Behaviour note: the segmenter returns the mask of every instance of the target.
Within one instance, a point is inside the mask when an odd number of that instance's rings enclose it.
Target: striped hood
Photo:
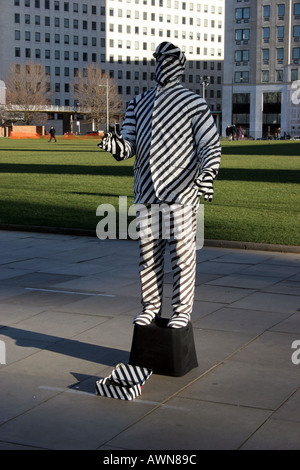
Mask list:
[[[169,42],[162,42],[157,48],[153,55],[156,60],[156,66],[154,80],[156,83],[163,87],[169,82],[177,78],[183,74],[185,66],[186,58],[184,54],[180,49]]]

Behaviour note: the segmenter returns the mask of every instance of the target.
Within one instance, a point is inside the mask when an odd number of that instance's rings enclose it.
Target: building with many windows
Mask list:
[[[153,53],[160,42],[169,41],[182,48],[187,57],[186,73],[183,77],[184,85],[201,95],[204,93],[210,107],[215,114],[221,113],[224,35],[224,0],[209,2],[205,0],[89,0],[66,1],[61,0],[7,0],[1,5],[0,26],[1,37],[0,50],[0,80],[4,77],[11,63],[23,64],[30,59],[45,66],[53,96],[53,105],[62,106],[74,106],[75,102],[72,82],[78,70],[83,70],[88,64],[97,63],[103,71],[115,80],[125,108],[127,103],[137,94],[153,86],[153,80],[155,65]]]
[[[241,126],[251,137],[258,138],[266,136],[300,135],[300,78],[299,74],[300,64],[300,0],[226,0],[225,49],[223,96],[222,108],[223,112],[223,136],[227,125],[235,124]]]

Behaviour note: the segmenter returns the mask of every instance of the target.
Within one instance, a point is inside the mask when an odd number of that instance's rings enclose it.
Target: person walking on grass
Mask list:
[[[148,325],[161,315],[163,290],[164,256],[167,240],[170,248],[173,277],[172,316],[168,323],[169,328],[183,328],[189,324],[193,307],[196,269],[196,216],[199,206],[199,196],[204,196],[204,200],[212,201],[213,195],[213,182],[218,173],[221,153],[220,140],[214,121],[205,100],[179,83],[179,78],[184,72],[186,57],[179,48],[168,42],[162,42],[153,55],[156,60],[155,77],[156,86],[132,99],[128,106],[120,134],[106,133],[98,147],[111,153],[118,162],[135,156],[134,171],[134,202],[148,208],[148,213],[143,215],[149,226],[148,236],[140,236],[140,274],[142,297],[142,312],[135,316],[133,323],[144,326]],[[161,218],[155,222],[155,237],[151,228],[153,208],[169,208],[167,224],[169,229],[168,239],[164,238]],[[181,237],[176,236],[175,227],[178,220],[183,221],[185,229]]]
[[[49,132],[50,136],[50,138],[48,142],[50,142],[52,141],[53,138],[56,143],[56,134],[55,136],[56,132],[55,129],[52,125]]]

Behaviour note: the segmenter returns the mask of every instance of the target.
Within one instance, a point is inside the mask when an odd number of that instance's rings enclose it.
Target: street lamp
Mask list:
[[[106,85],[97,85],[100,87],[106,87],[106,131],[109,132],[109,91],[108,78],[106,78]]]
[[[200,80],[201,85],[202,83],[203,93],[203,99],[205,99],[205,90],[210,84],[210,77],[208,76],[209,77],[204,76],[203,78],[201,75]]]

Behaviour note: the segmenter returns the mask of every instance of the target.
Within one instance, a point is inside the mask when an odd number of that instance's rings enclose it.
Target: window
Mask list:
[[[277,39],[279,42],[283,42],[284,38],[284,26],[280,26],[278,27],[277,28]]]
[[[235,17],[236,21],[241,22],[241,20],[249,20],[250,18],[250,8],[237,8],[235,11]]]
[[[269,49],[263,49],[262,52],[263,64],[265,64],[265,65],[269,63]]]
[[[283,70],[277,70],[276,73],[276,81],[280,82],[283,81]]]
[[[293,47],[292,54],[293,62],[294,64],[298,64],[299,63],[300,55],[300,48],[298,47],[294,48]]]
[[[264,20],[269,20],[270,16],[270,6],[268,5],[264,6],[263,7],[263,12]]]
[[[262,82],[269,82],[269,72],[268,70],[266,71],[262,71]]]
[[[264,19],[265,21],[269,21],[270,17],[270,5],[264,5],[263,8],[263,13]]]
[[[300,25],[297,25],[293,27],[293,36],[295,40],[299,40],[300,34]]]
[[[296,16],[300,16],[300,3],[296,3],[295,5],[294,3],[294,15]]]
[[[278,10],[278,18],[279,20],[284,19],[285,11],[285,6],[284,4],[280,4],[277,6]]]
[[[283,63],[284,55],[284,49],[282,48],[277,48],[277,62],[279,63]]]
[[[263,39],[265,43],[268,43],[270,38],[270,28],[268,27],[264,27],[263,30]]]
[[[297,81],[298,79],[298,69],[292,69],[291,72],[291,81]]]
[[[248,41],[250,38],[250,29],[239,29],[235,31],[235,40],[238,41]]]
[[[20,32],[21,31],[17,30],[15,32],[15,40],[20,40]]]
[[[235,61],[238,62],[248,62],[249,60],[249,51],[247,50],[237,50],[239,51],[235,51]]]
[[[235,83],[248,83],[249,81],[249,72],[247,71],[243,72],[235,72],[234,79]]]

